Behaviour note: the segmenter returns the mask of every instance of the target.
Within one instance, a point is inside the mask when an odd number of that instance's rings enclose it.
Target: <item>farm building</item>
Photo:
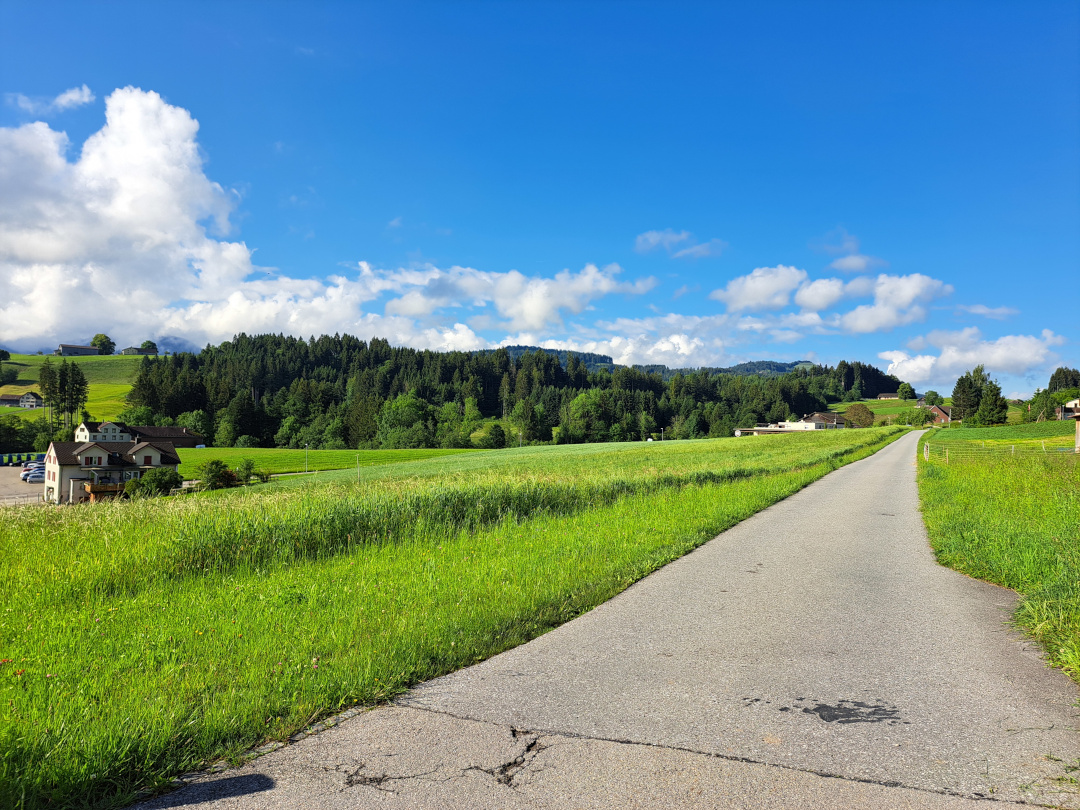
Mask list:
[[[77,442],[51,442],[45,458],[44,500],[51,503],[76,503],[113,497],[122,491],[127,480],[138,479],[147,470],[162,467],[176,468],[181,463],[173,445],[167,442]]]
[[[30,391],[22,394],[10,394],[0,395],[0,406],[13,407],[19,407],[25,409],[34,409],[42,407],[44,403],[42,397],[35,392]]]
[[[951,407],[935,405],[930,408],[932,416],[932,424],[936,425],[947,424],[951,423]]]
[[[896,391],[891,393],[884,393],[878,394],[877,399],[880,400],[899,400],[899,395]]]
[[[100,351],[98,347],[74,344],[60,344],[57,350],[53,351],[55,355],[64,356],[88,356],[99,355]]]

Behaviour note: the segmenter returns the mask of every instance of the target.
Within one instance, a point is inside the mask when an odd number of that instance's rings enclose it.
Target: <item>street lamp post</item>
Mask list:
[[[662,442],[664,439],[664,428],[661,428],[662,438]]]

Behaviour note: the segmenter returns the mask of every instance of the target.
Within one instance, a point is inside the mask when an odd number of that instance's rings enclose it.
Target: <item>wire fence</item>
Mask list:
[[[1040,457],[1045,458],[1056,458],[1075,462],[1079,457],[1073,446],[1049,445],[1044,441],[1036,443],[1027,442],[1011,444],[994,442],[962,441],[958,440],[945,442],[925,442],[922,449],[923,460],[936,460],[948,463],[952,461],[979,460]]]
[[[0,496],[0,507],[5,506],[16,506],[35,505],[44,503],[40,494],[30,494],[28,495],[16,495]]]

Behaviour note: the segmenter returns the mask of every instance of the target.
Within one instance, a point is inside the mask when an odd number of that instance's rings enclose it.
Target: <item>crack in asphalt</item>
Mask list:
[[[470,771],[480,771],[496,777],[499,782],[513,788],[513,778],[532,764],[537,754],[551,746],[541,743],[547,737],[585,740],[632,746],[639,746],[699,755],[736,763],[759,765],[849,782],[891,788],[898,788],[945,796],[997,803],[1039,807],[1048,806],[1041,802],[1030,802],[1019,798],[1006,799],[978,792],[966,793],[915,786],[896,781],[857,777],[760,760],[749,757],[699,750],[685,747],[617,738],[600,737],[556,730],[533,730],[527,731],[511,728],[513,736],[527,735],[535,737],[525,749],[532,753],[527,762],[523,756],[494,769],[486,769],[475,766],[464,769],[463,773]],[[403,708],[447,716],[452,718],[502,728],[506,727],[500,724],[439,710],[399,703],[393,703]]]

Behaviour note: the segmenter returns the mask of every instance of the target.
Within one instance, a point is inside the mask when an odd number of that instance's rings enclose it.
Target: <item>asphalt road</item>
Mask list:
[[[577,808],[672,807],[760,808],[959,808],[1030,803],[1080,807],[1080,796],[1069,766],[1080,764],[1076,686],[1060,673],[1046,668],[1036,647],[1005,626],[1016,596],[935,565],[916,500],[913,434],[861,462],[847,466],[741,524],[570,624],[481,664],[419,686],[393,706],[377,708],[232,770],[204,778],[145,807],[326,808]]]

